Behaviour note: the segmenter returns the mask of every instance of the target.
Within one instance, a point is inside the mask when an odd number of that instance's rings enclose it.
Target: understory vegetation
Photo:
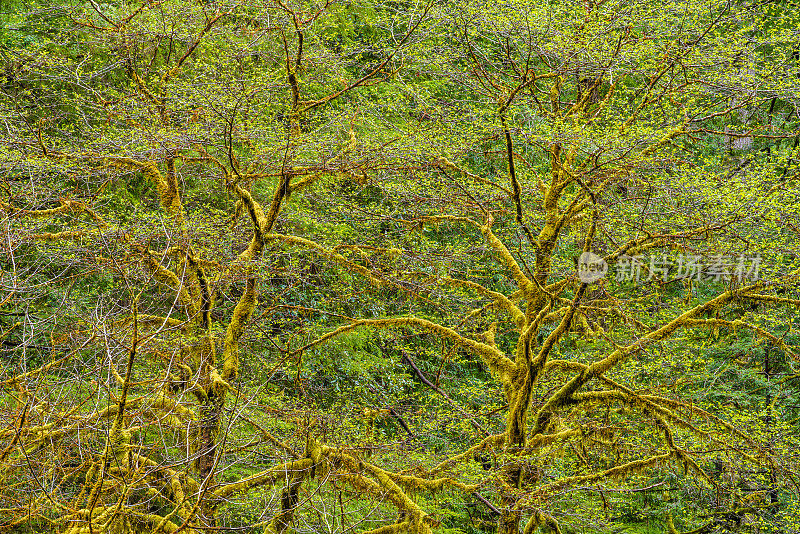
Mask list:
[[[3,0],[0,14],[0,531],[14,533],[478,534],[593,533],[800,533],[800,147],[800,8],[794,0],[701,2],[693,0],[466,0],[415,2],[388,0]]]

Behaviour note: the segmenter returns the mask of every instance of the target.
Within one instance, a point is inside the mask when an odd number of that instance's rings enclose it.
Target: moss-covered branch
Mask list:
[[[463,347],[481,358],[490,370],[504,383],[510,380],[515,368],[514,362],[495,347],[463,336],[452,329],[422,318],[414,317],[397,317],[395,318],[356,320],[349,324],[340,327],[293,351],[300,352],[325,342],[340,335],[362,326],[368,326],[376,328],[390,328],[417,327],[451,341]]]

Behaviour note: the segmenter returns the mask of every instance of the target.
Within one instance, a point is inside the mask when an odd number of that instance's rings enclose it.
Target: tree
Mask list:
[[[681,466],[703,495],[694,511],[714,528],[745,515],[777,510],[775,500],[759,508],[732,486],[744,484],[757,493],[774,495],[792,479],[789,458],[757,436],[763,420],[704,399],[706,335],[720,345],[723,334],[751,350],[764,342],[795,362],[799,354],[781,333],[794,340],[796,262],[779,251],[795,250],[797,205],[790,192],[797,175],[795,146],[785,144],[797,134],[789,120],[796,104],[797,70],[788,34],[764,27],[762,7],[746,5],[694,6],[688,25],[684,3],[566,3],[537,6],[476,2],[453,6],[452,56],[446,65],[455,88],[440,88],[440,97],[452,107],[452,124],[431,141],[430,177],[418,191],[438,191],[434,202],[412,204],[397,194],[394,213],[386,221],[401,221],[415,228],[436,225],[443,241],[460,227],[473,234],[472,254],[482,245],[496,266],[487,268],[482,260],[452,260],[453,265],[472,265],[462,276],[446,276],[419,268],[418,254],[399,239],[392,245],[405,249],[398,269],[409,281],[422,278],[439,305],[453,314],[448,318],[430,307],[408,316],[353,320],[319,339],[319,343],[362,326],[420,331],[447,341],[479,359],[501,387],[505,411],[504,423],[488,437],[476,432],[472,445],[427,471],[426,476],[457,477],[475,455],[492,451],[498,467],[478,483],[496,493],[493,510],[499,513],[499,533],[555,529],[575,505],[570,496],[580,491],[598,495],[607,511],[607,492],[619,491],[613,482],[645,473],[664,477]],[[330,260],[343,262],[331,249],[285,237],[284,242],[311,247]],[[730,137],[757,140],[744,153],[725,146]],[[782,131],[773,122],[776,101],[784,102]],[[607,280],[583,269],[618,267]],[[735,483],[722,488],[719,470],[726,470]],[[399,284],[398,280],[379,276],[374,283]],[[765,470],[772,475],[768,486],[758,479]],[[754,263],[765,266],[756,276]],[[753,468],[736,468],[741,460]]]
[[[297,426],[297,439],[287,443],[246,415],[258,412],[238,387],[241,339],[257,307],[259,287],[269,280],[270,265],[263,255],[287,198],[325,176],[358,180],[375,162],[350,155],[359,143],[352,125],[360,107],[355,92],[384,83],[399,69],[401,54],[430,7],[395,14],[378,5],[362,16],[354,5],[173,2],[99,5],[92,2],[30,12],[22,20],[47,26],[33,51],[10,46],[9,83],[4,89],[4,109],[11,122],[4,146],[7,299],[26,336],[8,350],[20,362],[5,374],[5,413],[13,425],[3,432],[4,515],[8,525],[75,533],[214,531],[227,499],[284,483],[275,515],[257,522],[268,532],[284,532],[298,505],[299,486],[305,479],[326,478],[322,457],[337,458],[342,480],[360,492],[388,492],[390,501],[422,529],[422,514],[382,470],[369,466],[370,479],[353,455],[317,443],[309,424]],[[238,457],[268,446],[268,454],[243,472]],[[25,272],[40,295],[15,281]],[[235,229],[243,216],[245,230],[229,233],[230,215]],[[38,340],[35,356],[30,356],[31,338]],[[40,308],[51,313],[45,318],[36,317]]]
[[[470,496],[502,533],[559,530],[574,515],[586,522],[609,522],[614,492],[628,496],[664,490],[663,520],[670,531],[704,520],[708,530],[773,512],[789,495],[794,466],[787,453],[793,426],[774,402],[720,406],[709,360],[740,359],[769,345],[789,373],[797,356],[794,318],[795,218],[797,67],[790,27],[765,30],[765,6],[614,3],[527,5],[510,2],[414,7],[401,3],[165,3],[78,4],[16,17],[31,27],[32,45],[4,38],[6,139],[3,145],[5,234],[4,303],[15,322],[2,328],[8,357],[17,359],[3,378],[2,506],[10,527],[71,532],[213,532],[220,529],[412,532],[449,528],[437,492]],[[410,414],[364,386],[376,399],[356,418],[353,406],[332,416],[308,400],[279,398],[282,389],[301,392],[310,357],[373,357],[378,349],[396,358],[431,395],[430,414]],[[439,375],[458,358],[471,365],[492,406],[483,415],[465,402],[471,393]],[[447,417],[461,442],[411,452],[419,427],[434,429]],[[393,419],[409,441],[390,443],[385,420]],[[428,371],[439,343],[444,348],[436,377]],[[703,258],[705,270],[687,272],[689,255]],[[605,279],[586,269],[616,267]],[[759,254],[765,271],[747,272]],[[732,138],[754,140],[738,149]]]

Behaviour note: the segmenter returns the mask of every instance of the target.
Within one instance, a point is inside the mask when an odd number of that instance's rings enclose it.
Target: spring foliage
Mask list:
[[[797,346],[799,77],[796,9],[790,2],[713,4],[679,1],[377,3],[373,2],[88,2],[56,6],[19,2],[0,13],[3,66],[0,207],[4,216],[0,323],[3,346],[0,447],[0,519],[12,531],[82,533],[358,531],[371,534],[487,531],[527,534],[656,522],[668,531],[790,531],[797,503]],[[587,259],[607,272],[587,279]]]

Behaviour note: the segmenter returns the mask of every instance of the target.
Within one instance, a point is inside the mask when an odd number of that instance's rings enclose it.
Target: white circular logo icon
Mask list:
[[[579,256],[577,268],[577,275],[581,282],[589,284],[596,281],[604,277],[608,271],[608,264],[603,258],[591,252],[584,252]]]

